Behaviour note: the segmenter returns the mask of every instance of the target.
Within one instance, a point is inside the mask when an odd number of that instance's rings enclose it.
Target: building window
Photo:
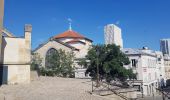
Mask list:
[[[161,61],[161,58],[158,58],[158,61]]]
[[[45,63],[45,67],[48,68],[52,68],[52,67],[54,63],[53,61],[55,61],[53,59],[55,58],[56,60],[56,55],[58,55],[58,51],[56,49],[52,48],[48,50],[46,54]]]
[[[136,59],[132,59],[131,61],[132,63],[132,67],[136,67],[137,63]]]

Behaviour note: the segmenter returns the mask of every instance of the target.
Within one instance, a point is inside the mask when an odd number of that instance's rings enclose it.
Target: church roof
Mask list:
[[[65,38],[77,38],[84,39],[88,40],[92,42],[92,40],[91,40],[76,32],[72,30],[67,30],[69,31],[65,31],[64,33],[59,34],[53,37],[56,39]]]
[[[62,45],[74,50],[78,51],[80,50],[66,43],[64,43],[58,40],[54,40],[55,42],[59,42],[58,43],[62,44]],[[45,45],[46,44],[50,41],[53,41],[53,39],[51,37],[49,40],[41,44],[31,52],[34,52]]]

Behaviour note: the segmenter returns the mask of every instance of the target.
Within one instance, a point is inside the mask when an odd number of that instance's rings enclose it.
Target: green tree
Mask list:
[[[74,75],[74,53],[72,52],[65,52],[65,51],[60,49],[59,51],[60,61],[60,72],[63,77],[73,77]]]
[[[41,66],[42,68],[42,59],[38,53],[32,53],[31,66],[31,70],[38,70]]]
[[[52,76],[56,75],[54,76],[69,77],[74,77],[74,56],[73,52],[65,52],[65,51],[61,49],[55,52],[51,52],[51,54],[47,56],[46,61],[48,64],[46,66],[47,69],[46,69],[50,74],[48,75]]]
[[[127,57],[120,51],[120,47],[113,44],[112,45],[108,44],[109,45],[93,45],[91,49],[89,51],[87,57],[86,55],[86,59],[90,61],[89,64],[88,69],[87,67],[86,73],[90,73],[88,74],[95,79],[96,79],[97,75],[97,64],[99,68],[99,71],[100,79],[105,79],[109,82],[113,80],[117,79],[121,81],[123,81],[130,77],[134,76],[133,75],[132,71],[124,68],[123,65],[128,65],[130,63],[128,57]]]
[[[81,59],[76,59],[78,64],[79,65],[84,68],[87,68],[88,67],[88,63],[89,63],[87,59],[85,58],[79,58]]]

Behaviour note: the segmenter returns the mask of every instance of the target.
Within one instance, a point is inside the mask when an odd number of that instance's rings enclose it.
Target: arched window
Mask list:
[[[47,51],[45,61],[45,67],[48,68],[52,68],[53,67],[55,63],[54,64],[55,60],[55,59],[58,55],[58,51],[56,49],[52,48],[51,48]],[[57,60],[57,59],[56,58],[56,60]]]

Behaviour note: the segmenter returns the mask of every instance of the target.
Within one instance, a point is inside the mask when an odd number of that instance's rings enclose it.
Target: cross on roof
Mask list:
[[[70,18],[68,18],[69,26],[69,30],[72,30],[72,19]]]

